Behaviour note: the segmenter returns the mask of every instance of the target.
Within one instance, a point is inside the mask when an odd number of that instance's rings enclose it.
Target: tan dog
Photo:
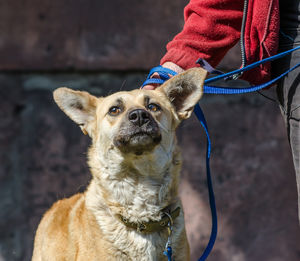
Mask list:
[[[59,107],[73,120],[79,125],[83,132],[92,138],[92,144],[88,153],[88,161],[93,178],[85,193],[76,195],[56,202],[44,216],[37,230],[32,261],[53,260],[57,261],[64,260],[100,261],[127,260],[167,260],[163,253],[168,237],[168,224],[173,223],[171,238],[174,260],[189,260],[189,249],[185,230],[183,212],[178,193],[179,174],[181,166],[180,152],[176,144],[175,130],[181,120],[189,118],[194,106],[202,96],[206,71],[200,68],[189,70],[171,79],[154,91],[146,90],[135,90],[128,92],[119,92],[104,98],[97,98],[85,92],[76,91],[66,88],[59,88],[54,93],[54,98]]]

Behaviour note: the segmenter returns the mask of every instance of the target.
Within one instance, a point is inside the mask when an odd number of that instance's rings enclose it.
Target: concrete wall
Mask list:
[[[90,140],[55,105],[52,98],[52,91],[59,86],[67,86],[77,89],[87,90],[96,95],[105,95],[122,89],[129,90],[139,87],[150,67],[157,64],[166,44],[180,29],[183,23],[182,10],[187,1],[136,1],[95,1],[90,0],[62,1],[43,0],[9,1],[0,0],[0,58],[0,163],[0,261],[30,260],[34,233],[42,215],[56,200],[84,190],[91,177],[86,164],[86,151]],[[215,247],[208,260],[215,261],[252,261],[256,260],[275,261],[295,261],[300,259],[300,232],[297,217],[297,199],[294,172],[284,124],[277,105],[256,94],[231,97],[206,95],[200,102],[206,115],[213,143],[211,166],[219,219],[219,233]],[[183,149],[184,165],[182,175],[181,194],[185,210],[186,222],[193,260],[200,256],[208,240],[210,232],[210,216],[205,175],[205,136],[196,119],[192,118],[182,124],[178,131],[178,138]],[[239,51],[235,48],[224,61],[220,67],[227,69],[239,66]],[[274,95],[272,89],[266,94]]]

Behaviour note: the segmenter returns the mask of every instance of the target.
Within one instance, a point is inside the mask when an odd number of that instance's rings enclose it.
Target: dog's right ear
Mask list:
[[[92,128],[91,124],[95,119],[97,103],[97,98],[84,91],[75,91],[65,87],[62,87],[55,90],[53,94],[54,99],[57,104],[60,108],[63,111],[75,122],[79,125],[82,131],[85,135],[88,134],[91,138],[92,134]]]
[[[164,93],[168,98],[174,107],[177,114],[180,120],[188,119],[191,115],[194,107],[203,95],[203,89],[204,81],[207,75],[207,71],[201,68],[192,68],[171,78],[171,79],[167,81],[161,86],[156,90]]]

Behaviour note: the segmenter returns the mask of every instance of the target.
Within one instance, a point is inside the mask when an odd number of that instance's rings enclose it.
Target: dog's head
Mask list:
[[[130,155],[139,156],[139,155],[152,153],[160,144],[165,151],[170,151],[175,135],[175,130],[181,120],[189,118],[195,105],[199,100],[203,93],[203,85],[206,75],[206,71],[199,68],[195,68],[187,71],[172,78],[160,87],[155,90],[135,90],[127,92],[118,92],[109,96],[98,98],[82,91],[76,91],[66,88],[60,88],[54,91],[54,98],[59,107],[74,121],[78,124],[84,133],[89,135],[93,141],[93,146],[96,153],[104,157],[111,151],[123,156]]]

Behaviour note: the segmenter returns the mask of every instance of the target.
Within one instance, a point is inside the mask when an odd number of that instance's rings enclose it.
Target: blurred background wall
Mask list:
[[[56,200],[84,190],[91,177],[86,164],[86,151],[90,141],[55,105],[52,98],[52,92],[56,87],[65,86],[88,91],[96,95],[105,95],[120,90],[131,90],[140,86],[150,68],[158,64],[167,43],[183,27],[183,9],[188,0],[103,0],[99,1],[93,0],[28,0],[10,1],[0,0],[0,188],[0,261],[31,260],[34,233],[43,214]],[[276,103],[270,101],[257,94],[236,96],[204,96],[200,102],[206,115],[213,143],[212,160],[211,164],[219,221],[219,232],[215,247],[208,261],[247,261],[262,260],[267,261],[300,260],[300,232],[297,217],[297,200],[295,179],[290,152],[283,121]],[[188,235],[193,260],[200,256],[209,238],[211,225],[205,174],[205,135],[193,116],[178,129],[178,137],[183,150],[184,165],[180,192],[184,205]],[[239,67],[240,61],[238,48],[233,48],[219,67],[225,71]],[[273,97],[274,88],[265,93]]]

